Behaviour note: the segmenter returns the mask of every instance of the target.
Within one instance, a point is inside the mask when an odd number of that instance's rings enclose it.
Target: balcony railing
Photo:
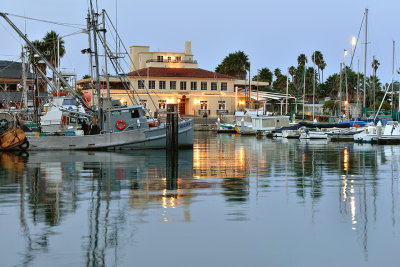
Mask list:
[[[154,62],[165,63],[186,63],[197,64],[197,60],[171,60],[165,59],[161,61],[162,60],[153,59],[149,59],[151,60],[147,60],[146,63]]]
[[[210,110],[198,110],[198,114],[201,115],[205,116],[203,115],[207,114],[207,116],[210,115]]]

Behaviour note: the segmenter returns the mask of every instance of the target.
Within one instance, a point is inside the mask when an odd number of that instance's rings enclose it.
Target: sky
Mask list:
[[[167,1],[153,0],[142,1],[120,0],[97,0],[99,9],[105,9],[118,27],[119,33],[127,47],[134,45],[149,45],[151,51],[184,52],[185,41],[192,41],[192,51],[201,68],[213,71],[218,64],[231,52],[243,50],[250,58],[252,77],[260,68],[267,67],[272,70],[279,67],[284,74],[291,65],[297,66],[297,56],[302,53],[306,54],[311,65],[311,55],[316,49],[323,53],[327,66],[324,72],[324,78],[338,71],[343,58],[343,49],[351,50],[350,38],[358,35],[365,10],[369,8],[368,25],[368,42],[367,75],[372,73],[371,62],[374,55],[381,63],[377,73],[383,83],[390,82],[392,75],[392,42],[396,40],[395,69],[399,69],[400,64],[400,1],[391,0],[371,1],[354,0],[350,1],[342,0],[329,1],[313,0],[296,1],[222,0],[217,1],[207,0],[197,1],[171,0]],[[0,12],[47,20],[85,25],[85,20],[88,8],[88,0],[14,0],[1,3]],[[79,79],[89,72],[87,55],[82,55],[81,50],[88,47],[86,34],[75,34],[64,38],[67,53],[61,60],[61,66],[69,70],[75,70]],[[62,36],[74,33],[79,29],[44,23],[10,16],[11,20],[32,40],[41,39],[49,30],[54,30]],[[17,60],[21,52],[22,41],[4,20],[0,18],[0,60]],[[354,59],[354,69],[357,70],[357,59],[360,59],[360,72],[364,70],[364,28],[362,28]],[[346,59],[346,64],[350,63],[350,51]],[[399,75],[395,73],[394,79],[399,80]]]

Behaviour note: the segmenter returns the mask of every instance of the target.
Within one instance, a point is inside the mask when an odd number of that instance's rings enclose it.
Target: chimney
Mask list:
[[[192,55],[191,46],[191,41],[185,41],[185,55]]]

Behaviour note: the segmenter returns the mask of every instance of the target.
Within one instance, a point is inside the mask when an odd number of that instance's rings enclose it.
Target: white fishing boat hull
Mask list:
[[[282,136],[283,138],[292,139],[299,139],[300,135],[300,134],[299,130],[283,130],[282,132]]]
[[[119,149],[130,149],[153,148],[166,148],[166,129],[165,124],[160,126],[151,128],[142,128],[133,130],[92,135],[74,136],[55,135],[51,136],[28,136],[29,148],[26,150],[96,150]],[[179,121],[179,133],[178,140],[179,146],[186,147],[193,146],[193,133],[194,129],[192,120]]]

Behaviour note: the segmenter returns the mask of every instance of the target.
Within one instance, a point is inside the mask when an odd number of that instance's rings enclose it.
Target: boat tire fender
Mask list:
[[[29,140],[28,142],[27,138],[25,138],[23,143],[20,145],[19,146],[20,149],[25,151],[26,150],[29,148]]]

